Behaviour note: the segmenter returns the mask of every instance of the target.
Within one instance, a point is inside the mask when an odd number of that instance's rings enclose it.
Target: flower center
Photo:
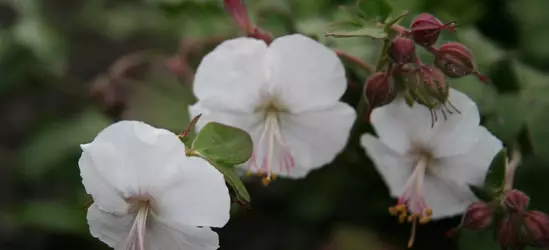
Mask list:
[[[276,178],[275,172],[282,173],[284,172],[289,173],[291,168],[293,168],[295,164],[294,159],[289,150],[280,129],[280,114],[287,111],[282,106],[273,101],[270,101],[260,108],[258,111],[263,113],[265,123],[258,142],[254,147],[254,152],[252,155],[248,171],[251,172],[257,172],[262,178],[263,184],[266,185]]]
[[[124,247],[121,249],[130,250],[145,250],[145,242],[146,224],[148,216],[152,210],[150,199],[142,197],[131,198],[127,201],[134,206],[130,209],[134,212],[136,212],[136,216],[129,233],[124,243]]]
[[[404,186],[404,192],[398,199],[398,205],[389,208],[389,212],[394,216],[398,216],[400,223],[408,222],[412,224],[412,230],[409,242],[409,246],[410,248],[413,244],[415,237],[416,225],[418,221],[421,224],[426,224],[431,220],[432,210],[428,207],[423,194],[423,186],[425,174],[427,170],[429,162],[431,158],[430,154],[425,152],[421,152],[411,175]]]

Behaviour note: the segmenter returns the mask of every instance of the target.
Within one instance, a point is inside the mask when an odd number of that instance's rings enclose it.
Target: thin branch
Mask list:
[[[373,71],[373,67],[366,62],[345,52],[337,49],[333,51],[339,56],[356,64],[366,71],[370,73],[374,72]]]

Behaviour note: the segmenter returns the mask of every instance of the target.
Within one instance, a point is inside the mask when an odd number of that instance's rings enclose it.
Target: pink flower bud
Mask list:
[[[437,18],[432,15],[427,13],[423,13],[416,17],[411,26],[411,34],[414,41],[419,44],[423,46],[428,47],[434,45],[438,39],[440,33],[443,29],[447,29],[451,30],[455,32],[455,23],[444,24]]]
[[[445,75],[442,71],[435,67],[430,65],[426,65],[421,68],[420,72],[424,87],[428,95],[432,96],[441,103],[445,103],[449,96],[449,86],[445,79]]]
[[[488,204],[481,202],[473,202],[467,209],[464,215],[462,226],[465,228],[473,230],[479,230],[477,231],[483,230],[490,226],[493,220],[493,213],[492,209]]]
[[[524,223],[526,228],[528,232],[528,242],[531,246],[538,247],[549,247],[549,217],[545,214],[539,211],[530,211],[525,214],[524,219]]]
[[[231,14],[233,18],[236,22],[239,27],[246,33],[248,37],[250,37],[262,40],[269,44],[272,42],[273,38],[272,34],[264,31],[255,26],[251,21],[248,14],[247,9],[242,0],[224,0],[224,5],[227,12]]]
[[[510,190],[505,194],[505,198],[503,203],[507,209],[508,208],[511,212],[523,212],[527,207],[530,199],[527,195],[520,191],[516,190]]]
[[[435,51],[435,65],[444,72],[447,76],[456,78],[466,76],[473,73],[476,74],[479,79],[484,82],[488,81],[487,77],[482,75],[477,71],[473,55],[465,46],[459,43],[455,42],[449,42],[442,45],[436,53]]]
[[[523,237],[520,228],[520,215],[515,214],[513,215],[508,215],[501,220],[498,226],[497,230],[497,235],[498,241],[501,246],[508,247],[515,247],[520,246],[525,244],[521,240]]]
[[[413,41],[407,38],[401,37],[396,37],[390,44],[388,52],[389,56],[396,64],[401,65],[408,63],[414,62],[416,58],[415,45]]]
[[[371,109],[385,105],[391,102],[395,99],[397,95],[397,91],[394,83],[392,79],[388,73],[384,72],[376,72],[368,78],[365,88],[365,94],[368,101]]]
[[[247,33],[254,29],[254,24],[253,26],[249,18],[246,7],[242,1],[240,0],[224,0],[224,6],[226,11],[231,14],[233,18],[240,27]]]

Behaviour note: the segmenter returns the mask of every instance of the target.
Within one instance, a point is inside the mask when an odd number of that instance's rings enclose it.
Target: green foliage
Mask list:
[[[193,152],[212,161],[225,163],[231,165],[235,165],[244,163],[251,157],[253,150],[253,144],[250,136],[243,130],[233,127],[217,123],[211,122],[202,127],[192,144],[191,149]]]
[[[208,39],[223,40],[241,35],[223,9],[221,0],[127,0],[68,1],[14,0],[1,3],[0,34],[0,197],[0,241],[14,239],[1,249],[37,249],[18,241],[22,238],[45,250],[65,244],[78,249],[95,249],[85,221],[84,202],[70,198],[83,193],[76,162],[80,153],[79,145],[91,141],[99,131],[115,120],[124,119],[140,120],[179,133],[189,121],[188,106],[195,101],[191,91],[192,73],[204,55],[218,43]],[[333,48],[342,50],[373,65],[377,61],[383,40],[392,35],[378,23],[399,15],[406,10],[411,12],[399,23],[406,28],[418,13],[431,12],[444,22],[457,21],[460,25],[455,33],[443,30],[439,44],[452,40],[461,41],[473,52],[478,69],[491,78],[490,84],[481,84],[473,76],[448,80],[452,87],[465,93],[475,101],[481,112],[483,125],[506,144],[522,149],[524,161],[518,168],[514,186],[531,196],[531,207],[549,213],[547,198],[549,167],[549,67],[547,0],[499,1],[463,0],[438,1],[434,0],[244,0],[255,23],[272,34],[305,33]],[[241,207],[221,234],[222,249],[257,249],[258,244],[265,248],[306,250],[329,244],[332,250],[374,249],[401,249],[408,239],[409,229],[389,219],[385,208],[393,203],[385,185],[361,149],[343,153],[333,164],[315,171],[304,180],[277,180],[268,187],[257,185],[251,177],[245,186],[233,165],[247,161],[251,148],[248,136],[220,124],[195,139],[191,133],[185,145],[192,145],[221,172],[238,202],[247,203],[254,197],[253,209],[248,211]],[[446,231],[453,221],[443,220],[417,229],[416,249],[499,249],[490,233],[465,232],[456,243],[434,233]],[[131,70],[138,77],[121,77],[111,71],[110,64],[127,53],[154,50],[153,68]],[[177,77],[164,66],[164,57],[174,55],[188,43],[194,43],[186,57],[191,74]],[[503,151],[494,160],[486,183],[490,190],[499,189],[504,178]],[[99,75],[107,76],[111,92],[102,99],[91,95],[94,85],[89,83]],[[350,83],[360,86],[370,74],[343,60]],[[491,200],[494,196],[484,187],[470,187],[481,200]],[[350,88],[342,100],[354,105],[361,91]],[[427,62],[433,61],[431,56],[418,49],[421,58]],[[324,37],[326,31],[347,38]],[[114,108],[107,101],[113,98],[121,105]],[[7,9],[12,9],[16,17],[10,18]],[[362,132],[373,132],[368,126]],[[233,154],[223,154],[229,148]]]
[[[240,164],[245,163],[252,156],[253,150],[253,143],[250,136],[244,130],[214,122],[210,122],[202,127],[194,139],[189,150],[189,154],[199,156],[207,160],[219,170],[225,177],[226,181],[235,193],[235,198],[242,203],[249,203],[251,199],[246,188],[235,170],[234,166]]]
[[[507,150],[504,148],[494,157],[490,165],[484,181],[484,188],[488,190],[492,193],[498,195],[502,193],[505,182],[506,174],[507,160]]]

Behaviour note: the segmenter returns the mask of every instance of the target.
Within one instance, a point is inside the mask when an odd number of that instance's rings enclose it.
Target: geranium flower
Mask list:
[[[402,98],[388,105],[374,109],[371,115],[371,121],[379,138],[366,134],[362,136],[361,143],[390,190],[391,195],[398,198],[398,204],[390,209],[391,214],[398,215],[401,222],[408,221],[415,224],[416,222],[425,223],[432,219],[438,219],[462,213],[472,201],[477,200],[469,189],[467,184],[480,185],[483,181],[492,159],[502,148],[502,143],[483,127],[479,125],[480,119],[476,104],[464,94],[452,89],[448,100],[461,112],[445,115],[446,119],[441,119],[432,125],[431,111],[426,107],[416,103],[411,109]],[[449,112],[442,109],[432,112]]]
[[[93,197],[94,203],[89,207],[87,217],[91,234],[114,249],[167,250],[212,250],[218,248],[218,235],[208,227],[223,227],[229,219],[230,197],[222,175],[204,159],[186,156],[184,145],[175,134],[163,129],[157,129],[142,122],[130,121],[122,121],[105,128],[90,144],[81,145],[83,152],[79,162],[82,179],[87,192]]]
[[[244,168],[264,176],[267,183],[277,175],[293,178],[302,178],[310,171],[331,162],[344,147],[347,141],[351,127],[356,118],[354,109],[339,100],[346,90],[347,83],[343,65],[334,52],[316,41],[302,35],[290,35],[275,39],[269,46],[263,41],[250,38],[238,38],[224,42],[213,51],[204,57],[197,70],[194,85],[194,93],[198,101],[191,109],[191,116],[202,115],[197,127],[199,128],[209,121],[214,121],[241,128],[250,134],[254,143],[254,154]]]

